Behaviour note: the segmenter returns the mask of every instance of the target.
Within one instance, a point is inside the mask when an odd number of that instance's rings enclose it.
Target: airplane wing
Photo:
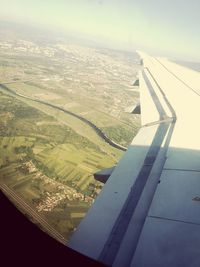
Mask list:
[[[163,58],[155,58],[140,52],[143,66],[139,76],[140,86],[141,128],[124,155],[112,172],[102,191],[74,233],[69,243],[70,247],[109,266],[123,266],[145,267],[150,266],[175,267],[195,267],[200,266],[200,128],[199,124],[200,108],[200,73],[186,68]]]

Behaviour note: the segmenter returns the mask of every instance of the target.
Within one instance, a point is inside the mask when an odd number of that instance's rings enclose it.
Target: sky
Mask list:
[[[37,26],[49,28],[90,39],[109,47],[131,50],[138,49],[157,55],[176,57],[182,59],[187,59],[200,61],[200,36],[199,32],[200,20],[199,12],[200,8],[200,0],[0,0],[0,21],[9,21],[37,25]]]

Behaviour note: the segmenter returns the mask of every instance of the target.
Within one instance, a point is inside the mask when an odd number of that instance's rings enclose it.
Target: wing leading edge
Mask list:
[[[140,74],[140,94],[142,127],[124,155],[112,172],[102,191],[73,235],[69,243],[70,247],[88,256],[108,265],[117,266],[200,266],[200,200],[200,144],[199,140],[200,132],[198,125],[198,115],[200,111],[200,87],[200,74],[162,58],[154,58],[140,52],[143,64],[143,69]]]

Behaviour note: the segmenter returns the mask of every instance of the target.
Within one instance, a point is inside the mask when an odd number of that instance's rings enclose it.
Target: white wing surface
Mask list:
[[[200,267],[200,118],[200,73],[186,68],[163,58],[154,58],[140,52],[143,64],[143,69],[140,74],[140,80],[141,128],[121,160],[112,172],[102,191],[73,235],[69,243],[70,247],[86,255],[110,266],[126,266],[147,267],[151,266],[174,267]]]

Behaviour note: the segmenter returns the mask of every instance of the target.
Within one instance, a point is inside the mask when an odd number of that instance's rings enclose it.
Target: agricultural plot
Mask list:
[[[103,186],[94,180],[93,173],[102,168],[110,167],[116,163],[118,159],[119,152],[113,148],[109,151],[109,145],[104,143],[105,150],[100,149],[99,145],[102,140],[96,143],[91,142],[90,139],[80,135],[71,128],[63,123],[37,109],[26,104],[18,99],[0,92],[0,115],[3,120],[1,121],[0,144],[0,184],[7,186],[34,209],[58,231],[64,236],[68,238],[83,217],[93,201]],[[9,112],[10,121],[7,124],[7,118],[4,114]],[[56,215],[56,219],[52,214]]]
[[[62,144],[50,149],[46,149],[39,153],[35,156],[36,164],[41,164],[46,167],[51,174],[53,178],[69,185],[74,185],[74,187],[82,192],[87,189],[88,184],[94,181],[92,176],[97,170],[105,168],[108,166],[113,166],[114,162],[109,156],[99,152],[99,154],[92,153],[87,150],[83,149],[77,149],[74,145],[66,143],[67,144]]]
[[[2,48],[0,52],[0,185],[6,185],[67,239],[77,226],[104,185],[94,181],[93,174],[98,170],[116,165],[123,152],[111,146],[103,140],[91,126],[78,118],[47,105],[34,101],[33,99],[38,99],[64,108],[92,122],[112,140],[122,145],[127,146],[135,135],[138,127],[138,118],[124,112],[125,107],[135,103],[138,97],[129,92],[131,82],[136,75],[138,67],[132,59],[132,55],[118,51],[68,44],[51,43],[42,45],[17,39],[8,41],[7,49]],[[14,94],[5,88],[7,87],[17,93],[31,98],[33,100]],[[23,211],[32,217],[26,210]]]
[[[41,94],[44,90],[45,93],[45,90],[40,88],[33,85],[28,84],[21,82],[14,82],[16,83],[11,83],[9,84],[9,88],[10,88],[16,92],[20,94],[23,94],[29,96],[33,96],[37,94]]]

